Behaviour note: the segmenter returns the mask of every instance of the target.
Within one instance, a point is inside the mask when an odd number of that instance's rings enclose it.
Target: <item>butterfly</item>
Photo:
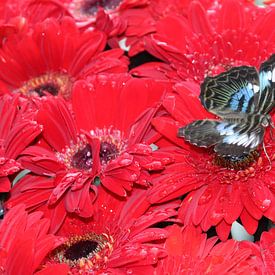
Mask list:
[[[214,150],[219,156],[234,159],[239,159],[255,150],[262,143],[266,127],[273,124],[269,114],[275,105],[275,53],[269,59],[262,63],[258,72],[255,67],[245,66],[235,67],[214,77],[206,77],[204,81],[201,85],[201,92],[199,97],[202,104],[208,111],[218,116],[221,120],[208,119],[198,120],[178,129],[178,136],[183,138],[187,141],[194,145],[207,148],[214,146]]]

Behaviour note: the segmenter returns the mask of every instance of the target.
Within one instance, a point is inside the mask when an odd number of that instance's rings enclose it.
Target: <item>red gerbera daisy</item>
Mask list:
[[[5,217],[0,223],[0,233],[1,237],[0,242],[0,274],[20,274],[24,275],[35,274],[54,274],[53,269],[60,274],[67,274],[68,270],[67,265],[58,264],[49,266],[46,268],[41,267],[45,256],[63,242],[65,238],[56,237],[53,235],[48,233],[50,223],[48,219],[42,218],[43,214],[40,212],[36,212],[28,215],[24,208],[24,205],[20,204],[9,211]]]
[[[147,50],[152,54],[160,59],[165,61],[171,67],[168,71],[162,64],[157,63],[147,64],[133,70],[134,74],[139,76],[148,75],[158,76],[161,69],[164,77],[170,78],[169,70],[175,71],[178,79],[191,79],[200,82],[208,75],[215,75],[234,66],[243,65],[251,65],[257,67],[269,56],[275,51],[275,37],[273,28],[275,15],[275,9],[261,9],[251,5],[245,5],[236,0],[225,0],[218,5],[215,9],[205,10],[203,6],[197,1],[193,1],[190,5],[188,16],[188,20],[182,17],[167,17],[158,22],[156,33],[146,40]],[[258,16],[252,16],[255,11]],[[215,16],[211,17],[214,11]]]
[[[261,259],[253,254],[253,250],[247,245],[243,245],[243,243],[232,240],[227,240],[226,242],[215,244],[218,238],[214,237],[207,239],[206,234],[201,233],[199,229],[192,226],[181,227],[176,225],[174,225],[169,228],[169,236],[165,242],[165,246],[168,256],[158,262],[157,268],[154,274],[263,274],[263,270],[258,265]]]
[[[110,0],[106,1],[86,0],[67,0],[63,1],[53,0],[46,1],[40,0],[35,0],[30,2],[28,6],[37,10],[41,9],[41,5],[44,4],[45,10],[49,13],[53,6],[59,6],[59,16],[65,13],[73,18],[76,23],[78,27],[85,29],[90,28],[95,28],[99,29],[103,31],[110,37],[114,35],[118,35],[125,31],[127,24],[126,20],[122,20],[119,15],[121,11],[127,9],[131,8],[135,8],[146,5],[149,0]]]
[[[101,190],[98,200],[95,205],[94,215],[92,219],[86,220],[68,219],[62,227],[59,233],[60,236],[68,237],[68,241],[56,250],[47,263],[64,263],[68,265],[71,273],[96,274],[152,274],[153,266],[160,259],[166,256],[166,252],[161,245],[167,236],[167,231],[156,226],[159,223],[167,221],[178,213],[174,209],[178,207],[178,202],[171,202],[164,205],[149,208],[150,204],[146,201],[145,190],[135,189],[133,195],[124,200],[118,200],[109,194]]]
[[[2,48],[2,44],[5,39],[11,35],[18,32],[23,29],[25,24],[25,20],[22,18],[18,16],[20,15],[15,13],[17,12],[14,12],[15,5],[8,0],[4,0],[1,2],[0,11],[0,45]]]
[[[65,8],[75,20],[77,25],[82,28],[95,27],[105,32],[109,38],[114,36],[116,37],[110,40],[110,44],[113,46],[123,45],[127,39],[127,43],[124,47],[130,46],[130,56],[144,49],[144,37],[155,31],[155,23],[161,18],[170,14],[178,14],[185,15],[188,6],[190,1],[188,0],[180,1],[176,0],[170,1],[163,1],[156,0],[152,1],[144,0],[110,0],[106,1],[86,0],[67,0],[62,2],[63,6],[60,10],[61,13]],[[209,6],[213,4],[211,0],[201,0],[205,6]],[[33,5],[41,3],[41,1],[34,1]],[[49,2],[55,3],[55,0],[50,1]]]
[[[177,136],[178,128],[195,120],[214,117],[202,107],[198,98],[199,86],[194,84],[191,87],[189,83],[175,86],[176,92],[167,95],[162,104],[171,116],[154,118],[153,124],[160,133],[174,144],[181,146],[181,150],[176,150],[174,155],[178,157],[177,163],[167,168],[164,175],[154,180],[154,185],[150,191],[149,199],[153,203],[165,201],[182,195],[187,194],[183,201],[179,214],[186,224],[200,225],[205,232],[212,226],[216,226],[217,233],[222,240],[227,239],[232,223],[239,218],[247,231],[251,234],[255,233],[259,220],[263,216],[275,221],[275,188],[274,183],[275,151],[274,140],[270,140],[268,132],[265,136],[265,145],[270,162],[263,151],[255,152],[233,167],[232,163],[218,157],[214,154],[213,150],[202,149],[192,145]],[[234,170],[242,167],[245,163],[247,167],[240,170]]]
[[[145,50],[146,38],[157,31],[157,26],[159,21],[168,16],[177,17],[186,17],[191,0],[152,0],[150,1],[146,1],[147,3],[142,6],[138,7],[129,7],[126,9],[121,9],[119,15],[121,21],[127,23],[127,27],[125,31],[120,35],[111,39],[109,42],[113,47],[118,45],[123,49],[128,51],[129,56],[132,56],[140,52]],[[209,0],[199,0],[205,7],[209,7],[213,5],[213,1]]]
[[[262,233],[260,241],[257,243],[258,247],[258,251],[262,259],[263,267],[265,271],[264,274],[272,275],[274,273],[275,267],[275,228],[271,228],[269,232],[264,232]]]
[[[33,120],[34,114],[32,111],[27,109],[27,105],[23,102],[19,102],[18,96],[3,96],[0,101],[0,192],[8,192],[11,187],[9,176],[21,170],[21,166],[17,159],[20,154],[42,131],[42,127],[40,126]]]
[[[115,20],[115,22],[119,22],[117,17],[119,13],[123,10],[131,8],[137,8],[143,6],[147,4],[148,0],[100,0],[102,1],[94,0],[65,0],[63,4],[73,16],[77,23],[80,27],[84,26],[88,26],[95,23],[98,11],[103,10],[106,14],[110,15],[111,19]]]
[[[106,38],[103,33],[96,31],[88,31],[81,33],[77,28],[72,18],[65,17],[59,24],[55,19],[49,19],[37,25],[26,34],[19,36],[13,36],[13,39],[8,40],[0,51],[0,80],[8,86],[12,92],[20,92],[25,95],[35,95],[42,96],[48,93],[55,95],[60,95],[68,100],[71,95],[71,88],[74,82],[89,75],[93,75],[103,72],[113,72],[111,73],[123,72],[127,70],[127,62],[126,57],[123,57],[123,52],[119,50],[112,50],[103,52],[106,42]]]
[[[243,242],[243,246],[248,248],[252,250],[254,255],[256,256],[255,259],[257,262],[258,267],[262,270],[262,274],[266,274],[270,275],[274,274],[275,266],[275,229],[273,228],[267,232],[263,232],[259,241],[255,243],[247,242]]]
[[[140,126],[131,131],[130,125],[142,111],[158,100],[165,90],[165,85],[151,80],[146,81],[138,79],[134,79],[127,75],[100,75],[90,83],[83,81],[76,83],[73,93],[72,104],[75,115],[71,115],[64,101],[53,98],[45,99],[38,113],[37,120],[44,126],[43,137],[46,142],[47,146],[31,146],[24,151],[20,160],[24,167],[41,176],[25,176],[15,187],[12,191],[11,198],[8,202],[9,207],[23,200],[31,211],[41,205],[48,204],[48,209],[52,215],[52,224],[56,231],[68,213],[75,213],[82,217],[91,217],[93,213],[93,203],[97,196],[97,185],[101,184],[107,189],[119,196],[127,196],[135,183],[148,188],[150,178],[149,171],[160,170],[171,161],[170,155],[157,151],[153,152],[149,145],[141,142],[143,125],[149,123],[144,119],[140,119]]]
[[[43,21],[48,18],[53,17],[59,19],[64,16],[69,14],[66,9],[62,7],[62,4],[56,1],[52,1],[20,0],[1,0],[0,13],[0,47],[6,40],[11,35],[17,33],[23,32],[28,30],[27,26],[33,26],[38,23]]]

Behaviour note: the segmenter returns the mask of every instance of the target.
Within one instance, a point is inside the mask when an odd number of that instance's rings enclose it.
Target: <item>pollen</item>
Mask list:
[[[72,83],[69,76],[67,74],[57,73],[48,73],[37,77],[33,78],[26,82],[17,90],[14,92],[19,92],[25,95],[30,96],[37,96],[41,97],[50,94],[54,96],[60,95],[66,99],[69,99],[71,95],[71,89]]]

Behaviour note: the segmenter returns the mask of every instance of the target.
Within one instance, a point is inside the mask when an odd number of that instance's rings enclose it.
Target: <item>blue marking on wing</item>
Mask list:
[[[216,126],[216,130],[220,133],[219,134],[223,136],[226,135],[224,136],[232,135],[236,132],[234,132],[234,127],[236,127],[236,125],[235,124],[231,124],[226,122],[221,122]]]
[[[254,92],[251,84],[249,83],[248,85],[238,90],[235,94],[231,96],[230,103],[230,107],[232,110],[237,111],[239,107],[240,101],[242,101],[241,113],[242,112],[246,112],[250,99],[254,96]]]
[[[259,74],[260,87],[260,91],[263,91],[266,87],[271,86],[270,79],[270,71],[264,72],[266,71],[261,71]]]

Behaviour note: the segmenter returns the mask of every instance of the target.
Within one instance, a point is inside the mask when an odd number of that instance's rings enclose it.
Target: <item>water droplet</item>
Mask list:
[[[168,193],[167,190],[162,190],[164,191],[161,191],[159,195],[161,198],[166,197]]]
[[[260,206],[262,210],[263,210],[267,209],[270,205],[271,204],[271,200],[270,199],[266,199],[262,201],[262,205]]]
[[[200,205],[208,203],[212,197],[212,192],[208,190],[206,190],[201,196],[198,203]]]
[[[123,159],[119,161],[119,164],[123,166],[126,166],[131,164],[132,163],[132,159]]]

